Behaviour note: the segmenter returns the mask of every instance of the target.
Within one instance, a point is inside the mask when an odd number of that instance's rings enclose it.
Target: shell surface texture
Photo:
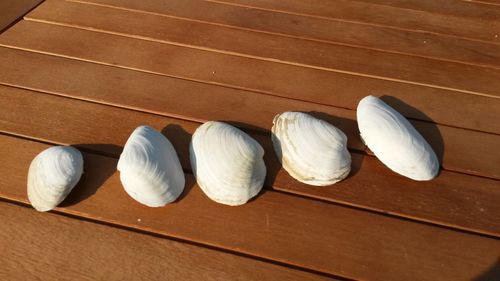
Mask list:
[[[120,156],[117,167],[120,172],[120,179],[125,190],[133,199],[149,207],[161,207],[176,200],[184,190],[185,178],[178,156],[173,146],[167,138],[154,129],[148,126],[140,126],[134,130],[127,141]]]
[[[419,181],[431,180],[438,174],[440,165],[437,157],[432,148],[419,132],[411,125],[409,121],[398,112],[378,98],[373,96],[367,96],[360,101],[357,110],[357,114],[358,124],[361,136],[365,143],[381,162],[395,172],[411,179]]]
[[[331,185],[343,179],[349,174],[351,165],[351,157],[347,147],[347,138],[343,132],[334,126],[325,121],[316,118],[308,114],[300,112],[285,112],[276,116],[273,121],[272,134],[273,145],[276,153],[284,168],[291,176],[299,181],[310,185],[321,186]]]
[[[61,203],[76,185],[80,179],[83,172],[83,157],[79,150],[73,147],[67,146],[55,146],[47,149],[38,154],[31,162],[28,173],[28,181],[27,186],[28,198],[32,206],[37,210],[42,212],[51,210]]]
[[[266,168],[263,159],[264,151],[258,142],[242,131],[226,123],[215,121],[209,121],[198,127],[193,135],[190,147],[190,156],[191,164],[199,186],[208,197],[214,201],[222,204],[234,206],[243,204],[259,193],[263,186],[266,174]]]

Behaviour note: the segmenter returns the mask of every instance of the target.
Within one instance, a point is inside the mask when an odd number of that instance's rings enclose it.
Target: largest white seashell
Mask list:
[[[301,182],[312,185],[321,186],[331,185],[345,178],[350,173],[351,158],[347,148],[347,138],[343,132],[327,122],[316,118],[308,114],[299,112],[285,112],[276,116],[273,121],[272,134],[273,145],[277,155],[286,171],[294,178]]]
[[[132,198],[141,203],[150,207],[160,207],[176,200],[183,190],[185,183],[185,177],[179,160],[176,152],[172,144],[160,133],[148,126],[141,126],[136,128],[127,141],[120,156],[117,167],[120,172],[120,179],[125,190]]]
[[[203,124],[196,130],[192,138],[190,149],[190,154],[191,164],[199,186],[209,198],[219,203],[234,206],[243,204],[259,193],[263,186],[266,173],[266,168],[263,160],[264,150],[255,140],[245,133],[238,129],[223,122],[211,121]]]
[[[362,139],[378,158],[383,163],[393,171],[409,178],[420,181],[430,180],[438,174],[439,170],[439,163],[436,155],[428,143],[414,127],[398,112],[378,98],[373,96],[367,96],[360,101],[357,108],[357,114],[358,124]]]
[[[68,146],[55,146],[47,149],[38,154],[32,161],[29,168],[27,188],[29,201],[36,210],[41,211],[47,211],[51,210],[64,200],[78,182],[83,172],[83,158],[81,153],[75,148]]]

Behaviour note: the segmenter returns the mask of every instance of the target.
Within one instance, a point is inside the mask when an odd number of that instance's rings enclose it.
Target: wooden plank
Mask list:
[[[201,192],[190,175],[186,175],[188,189],[183,197],[175,203],[162,208],[147,208],[130,199],[121,188],[116,170],[116,159],[85,153],[85,175],[59,211],[156,233],[222,248],[315,270],[356,279],[387,280],[415,279],[422,280],[467,280],[481,274],[497,261],[500,248],[500,241],[485,237],[412,222],[269,191],[263,193],[248,204],[238,207],[226,206],[212,202]],[[48,145],[0,135],[0,152],[4,159],[0,163],[0,192],[4,198],[25,203],[25,173],[31,159]]]
[[[385,95],[388,103],[407,116],[425,120],[433,120],[438,123],[495,133],[500,133],[500,122],[491,122],[498,119],[498,111],[500,100],[439,89],[349,75],[259,60],[204,51],[147,41],[58,26],[29,22],[21,22],[0,37],[0,44],[29,49],[69,57],[155,73],[168,76],[177,77],[240,89],[247,89],[268,95],[277,95],[298,100],[314,101],[319,103],[354,109],[361,98],[368,94]],[[27,86],[34,83],[45,83],[44,79],[37,79],[38,75],[57,77],[51,74],[52,67],[40,67],[36,69],[37,76],[32,76],[28,79],[22,77],[22,83],[13,82],[12,76],[16,73],[24,76],[29,72],[22,69],[32,69],[39,64],[52,63],[60,64],[57,59],[46,58],[27,53],[12,56],[12,52],[2,48],[2,73],[0,77],[4,82]],[[324,105],[314,105],[318,108],[311,110],[323,111]],[[189,113],[191,117],[198,115],[197,111]],[[75,87],[71,86],[73,92],[80,91]],[[155,86],[147,84],[142,86],[148,88]],[[78,79],[75,83],[87,83]],[[60,87],[49,83],[51,87]]]
[[[464,1],[474,3],[488,5],[498,5],[496,6],[500,5],[500,1],[498,0],[461,0]]]
[[[245,128],[268,133],[275,115],[281,112],[292,110],[314,112],[343,130],[348,137],[348,144],[351,149],[365,150],[365,146],[361,142],[355,120],[355,111],[254,93],[217,86],[126,70],[21,51],[0,48],[0,63],[0,83],[18,86],[93,101],[201,122],[209,120],[226,120]],[[442,164],[445,169],[494,178],[500,178],[498,167],[500,159],[499,151],[495,149],[500,135],[488,134],[416,121],[411,121],[431,144],[442,160]],[[459,107],[461,101],[456,101],[455,112]],[[483,122],[492,121],[479,119]],[[257,108],[259,113],[255,114]]]
[[[159,280],[166,278],[170,280],[199,280],[201,275],[206,280],[289,280],[329,280],[333,279],[261,261],[147,235],[99,224],[69,218],[49,213],[42,214],[29,209],[0,201],[0,219],[3,225],[0,234],[1,262],[0,279],[5,280]]]
[[[380,5],[381,1],[358,1],[338,0],[334,2],[326,0],[313,0],[305,2],[300,0],[284,1],[250,0],[208,0],[212,2],[230,4],[255,9],[263,9],[286,13],[303,15],[307,16],[367,24],[367,25],[382,26],[400,30],[416,31],[425,34],[429,33],[481,40],[498,43],[500,42],[500,38],[494,36],[500,27],[498,11],[470,4],[467,8],[456,7],[457,0],[451,4],[443,5],[435,1],[392,1],[392,5]],[[427,8],[423,7],[415,9],[417,5],[427,5]]]
[[[334,21],[329,20],[247,8],[219,3],[190,0],[180,2],[148,1],[120,0],[85,0],[77,2],[84,2],[89,4],[145,12],[165,16],[200,21],[209,24],[228,26],[280,35],[285,35],[305,39],[383,51],[427,57],[442,60],[459,62],[496,68],[500,68],[500,46],[482,42],[407,31],[390,29],[378,26],[370,26],[363,24]]]
[[[500,7],[491,7],[482,5],[473,1],[459,1],[449,0],[427,1],[410,0],[408,1],[386,0],[355,0],[361,2],[374,3],[380,5],[425,11],[438,14],[452,15],[462,17],[473,18],[477,20],[487,20],[500,21]]]
[[[266,183],[268,188],[342,204],[352,205],[357,207],[482,233],[500,236],[500,212],[498,204],[500,196],[499,182],[480,178],[442,171],[438,178],[430,182],[417,182],[406,179],[391,172],[373,157],[365,157],[357,153],[352,153],[353,161],[352,173],[349,178],[333,186],[321,188],[304,185],[291,178],[281,167],[274,153],[269,135],[250,134],[265,148],[265,160],[268,172]],[[177,151],[184,169],[190,172],[189,153],[189,143],[192,135],[199,123],[191,122],[86,102],[7,87],[0,87],[0,131],[61,144],[72,144],[85,149],[118,157],[126,140],[135,127],[146,123],[164,133],[172,142]]]
[[[302,66],[347,73],[394,81],[460,91],[480,95],[498,97],[500,85],[500,69],[494,69],[403,55],[329,44],[242,30],[177,19],[108,8],[56,0],[46,2],[24,18],[25,19],[56,23],[66,25],[146,38],[208,50]]]
[[[0,82],[6,84],[88,100],[201,122],[209,120],[226,120],[248,129],[268,133],[275,115],[284,111],[293,110],[312,112],[334,124],[347,134],[349,147],[358,150],[366,150],[360,139],[354,112],[350,110],[264,95],[212,85],[188,81],[115,68],[15,50],[0,49],[0,61],[4,66],[0,71]],[[488,134],[416,121],[411,121],[431,144],[442,160],[442,164],[445,169],[494,178],[500,178],[498,168],[500,159],[499,152],[494,148],[499,141],[499,135]],[[457,106],[453,110],[460,106],[460,101],[456,101]],[[260,114],[255,114],[257,108]],[[37,73],[36,77],[30,73]]]
[[[4,0],[0,2],[0,33],[7,28],[17,20],[21,18],[25,14],[41,2],[44,0]]]

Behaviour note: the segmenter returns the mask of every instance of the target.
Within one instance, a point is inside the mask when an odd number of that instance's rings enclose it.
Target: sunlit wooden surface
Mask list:
[[[2,1],[0,15],[0,79],[0,280],[259,280],[500,280],[500,38],[500,4],[494,0],[472,1],[447,0],[431,1],[353,0],[276,1],[254,0],[181,1],[91,0],[73,1],[47,0],[33,9],[39,1]],[[219,119],[240,127],[263,145],[268,174],[263,192],[248,204],[231,208],[212,202],[200,191],[191,173],[188,150],[191,135],[201,122]],[[291,110],[308,112],[335,125],[347,134],[353,162],[351,176],[334,186],[314,187],[299,183],[282,170],[271,145],[270,130],[275,114]],[[354,112],[360,98],[370,94],[378,96],[405,115],[431,144],[441,160],[442,170],[437,178],[428,182],[411,181],[390,171],[373,156],[360,140]],[[139,125],[151,125],[169,138],[177,150],[187,178],[186,192],[174,203],[161,208],[148,208],[134,201],[123,190],[115,166],[128,135]],[[26,179],[29,162],[43,149],[57,144],[74,145],[85,154],[85,175],[66,201],[52,213],[39,213],[30,207],[26,194]]]

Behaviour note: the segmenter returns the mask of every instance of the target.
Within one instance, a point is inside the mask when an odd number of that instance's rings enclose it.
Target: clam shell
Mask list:
[[[367,96],[360,101],[357,110],[357,114],[358,124],[361,136],[365,143],[381,162],[395,172],[414,180],[423,181],[432,179],[439,173],[439,162],[436,155],[431,147],[418,131],[398,112],[378,98],[373,96]]]
[[[55,146],[47,149],[38,154],[32,161],[29,168],[27,187],[28,198],[32,206],[37,210],[42,212],[51,210],[64,200],[78,182],[83,172],[83,158],[81,153],[75,148],[68,146]]]
[[[141,126],[136,128],[127,141],[120,156],[117,167],[120,172],[120,179],[125,190],[132,198],[141,203],[150,207],[160,207],[176,200],[183,191],[185,183],[185,177],[179,160],[176,152],[172,144],[160,133],[148,126]]]
[[[259,193],[263,186],[266,173],[266,168],[263,160],[264,150],[257,142],[248,135],[240,130],[232,126],[222,122],[211,121],[205,123],[198,128],[193,135],[190,147],[190,156],[191,164],[199,186],[210,199],[219,203],[234,206],[243,204]]]
[[[285,112],[276,116],[273,121],[272,134],[273,145],[277,155],[284,169],[294,178],[301,182],[312,185],[319,186],[331,185],[345,178],[350,173],[351,158],[347,148],[347,138],[343,132],[327,122],[316,118],[308,114],[299,112]]]

